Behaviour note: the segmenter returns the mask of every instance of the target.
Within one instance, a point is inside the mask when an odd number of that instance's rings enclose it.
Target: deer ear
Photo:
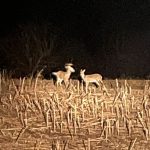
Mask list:
[[[86,70],[87,69],[82,70],[85,72]]]

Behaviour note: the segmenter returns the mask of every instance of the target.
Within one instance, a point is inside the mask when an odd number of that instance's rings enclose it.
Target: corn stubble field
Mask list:
[[[88,93],[86,93],[83,85],[76,80],[72,80],[70,86],[67,90],[64,85],[61,87],[55,87],[53,80],[44,80],[37,78],[33,79],[27,78],[14,79],[2,74],[1,73],[0,80],[0,149],[18,150],[22,149],[47,150],[134,150],[150,150],[150,82],[147,80],[104,80],[105,88],[97,88],[93,85],[89,86]]]

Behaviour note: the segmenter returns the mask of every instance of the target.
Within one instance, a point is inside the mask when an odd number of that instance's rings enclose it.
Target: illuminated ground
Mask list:
[[[86,95],[84,88],[77,81],[73,80],[69,89],[65,89],[64,86],[56,88],[54,85],[52,80],[36,80],[31,83],[29,79],[21,79],[19,80],[2,78],[0,92],[1,92],[0,101],[0,149],[27,149],[46,150],[50,149],[53,150],[94,150],[121,150],[142,149],[146,150],[150,149],[150,142],[149,138],[150,134],[150,92],[149,81],[143,80],[127,80],[127,83],[123,80],[118,82],[115,80],[106,80],[104,81],[108,94],[103,90],[92,85]]]

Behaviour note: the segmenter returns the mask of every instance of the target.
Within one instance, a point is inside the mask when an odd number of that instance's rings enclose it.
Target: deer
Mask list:
[[[102,76],[101,75],[97,73],[88,75],[85,75],[85,73],[86,69],[84,69],[82,70],[81,68],[80,72],[80,76],[83,81],[84,82],[86,87],[86,92],[89,84],[89,83],[93,83],[97,85],[99,88],[100,84],[100,82],[103,86]]]
[[[57,87],[62,85],[62,82],[64,82],[65,86],[68,87],[71,74],[75,72],[75,69],[71,66],[74,64],[68,63],[64,65],[66,66],[65,67],[66,71],[61,71],[61,70],[56,72],[52,72],[52,76],[53,74],[56,78],[56,85]]]

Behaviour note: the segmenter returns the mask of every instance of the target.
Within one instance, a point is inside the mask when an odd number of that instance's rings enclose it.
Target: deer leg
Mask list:
[[[65,87],[68,88],[68,84],[69,86],[68,82],[69,81],[64,80]]]
[[[101,86],[101,91],[104,85],[105,86],[102,80],[100,80]]]
[[[87,94],[88,91],[88,87],[89,83],[84,84],[86,85],[85,88]]]
[[[99,88],[100,85],[98,81],[96,81],[95,83]]]
[[[56,82],[56,86],[57,88],[60,84],[59,80],[57,80]]]
[[[57,88],[59,86],[61,86],[62,80],[59,78],[57,78],[56,84]]]

